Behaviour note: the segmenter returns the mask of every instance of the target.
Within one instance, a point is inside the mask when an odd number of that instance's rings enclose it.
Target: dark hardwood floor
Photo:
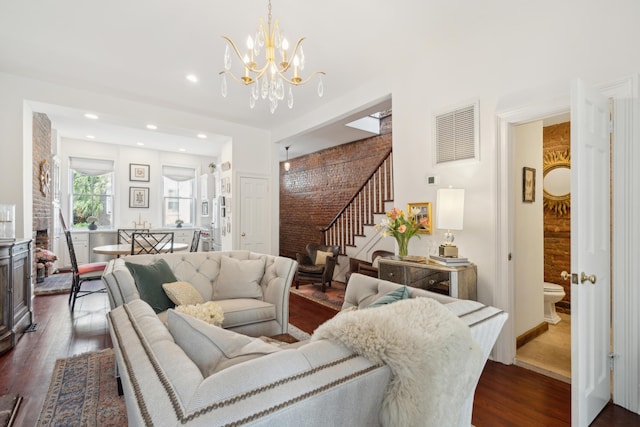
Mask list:
[[[56,359],[111,347],[105,315],[108,305],[106,294],[95,294],[77,300],[74,316],[69,312],[66,295],[39,296],[34,299],[35,322],[39,324],[37,331],[24,334],[14,349],[0,357],[0,394],[16,392],[24,397],[15,426],[34,426],[41,410]],[[508,366],[489,361],[477,386],[473,417],[475,427],[520,426],[570,426],[570,386],[566,384],[516,366]],[[299,328],[310,333],[319,325],[336,314],[335,310],[312,302],[294,294],[290,296],[290,322]],[[591,426],[640,426],[640,416],[610,404]]]

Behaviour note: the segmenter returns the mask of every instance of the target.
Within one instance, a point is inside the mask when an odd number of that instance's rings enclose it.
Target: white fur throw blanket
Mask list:
[[[340,343],[375,363],[384,363],[390,367],[393,376],[387,388],[380,415],[382,426],[458,426],[461,407],[478,380],[482,366],[482,353],[472,337],[468,326],[439,302],[429,298],[413,298],[378,307],[345,312],[340,314],[321,325],[312,336],[312,340],[325,339]]]

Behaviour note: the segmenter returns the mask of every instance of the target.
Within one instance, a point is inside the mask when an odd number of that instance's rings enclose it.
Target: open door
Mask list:
[[[609,363],[610,341],[610,127],[609,101],[594,89],[590,88],[581,79],[572,83],[571,104],[571,151],[572,155],[571,176],[571,244],[572,358],[572,426],[588,426],[610,400],[610,372]]]

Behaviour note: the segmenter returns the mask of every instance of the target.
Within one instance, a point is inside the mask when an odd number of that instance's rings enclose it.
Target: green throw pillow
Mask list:
[[[403,286],[399,288],[384,295],[372,303],[367,307],[376,307],[392,303],[404,299],[408,299],[409,295],[408,291],[407,286]]]
[[[164,259],[160,259],[151,264],[139,264],[125,261],[125,264],[133,277],[141,299],[148,303],[157,314],[175,306],[163,289],[162,285],[165,283],[176,282],[177,279]]]

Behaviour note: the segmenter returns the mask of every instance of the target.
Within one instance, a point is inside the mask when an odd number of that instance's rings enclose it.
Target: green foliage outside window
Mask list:
[[[111,206],[112,202],[111,185],[111,174],[92,176],[73,171],[72,180],[72,204],[73,226],[78,227],[87,226],[89,222],[87,218],[92,216],[98,218],[98,224],[103,225],[111,225]]]

